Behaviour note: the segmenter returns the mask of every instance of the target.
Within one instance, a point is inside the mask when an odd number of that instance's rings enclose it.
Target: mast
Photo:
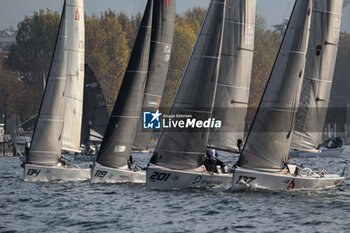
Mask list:
[[[291,148],[299,150],[317,152],[321,143],[323,130],[331,91],[338,47],[343,4],[343,0],[333,1],[335,0],[316,0],[313,5],[312,20],[311,22],[310,35],[305,72],[298,112],[297,113],[297,119],[293,135]]]
[[[63,7],[59,29],[55,45],[55,47],[48,75],[47,82],[44,92],[32,139],[31,145],[27,159],[27,162],[33,164],[51,166],[57,165],[61,156],[62,136],[62,132],[64,116],[64,96],[66,80],[67,53],[66,46],[67,35],[66,24],[66,12],[65,14],[66,0]]]
[[[226,4],[226,0],[212,0],[198,36],[197,40],[186,68],[172,105],[169,115],[174,115],[178,114],[185,115],[190,115],[195,119],[204,121],[211,117],[218,78],[221,50],[222,46],[223,32]],[[178,127],[173,129],[163,128],[159,140],[152,158],[150,162],[158,165],[173,169],[190,169],[198,167],[203,164],[208,137],[209,132],[209,128],[180,128]]]
[[[144,111],[158,111],[165,85],[173,40],[176,9],[176,0],[165,1],[163,0],[154,0],[152,27],[151,43],[148,72],[145,92],[142,107],[141,117],[140,118],[135,139],[133,145],[133,149],[138,150],[147,150],[152,134],[152,129],[143,130],[142,113]]]
[[[81,138],[84,145],[90,142],[94,142],[98,141],[101,142],[107,126],[109,118],[109,114],[107,108],[105,99],[102,90],[98,81],[94,73],[86,63],[85,66],[84,94],[83,114],[82,127],[82,134]]]
[[[294,7],[290,20],[275,63],[255,117],[253,122],[244,147],[238,162],[238,166],[245,168],[274,172],[279,172],[287,164],[297,109],[298,107],[306,60],[306,53],[308,45],[312,6],[312,0],[297,0]]]
[[[106,130],[97,158],[97,162],[105,166],[116,168],[122,167],[126,165],[129,159],[136,131],[136,127],[139,119],[145,89],[145,85],[148,71],[152,22],[153,0],[149,0],[147,4],[130,59],[125,75]]]
[[[80,142],[82,121],[83,103],[84,81],[84,53],[85,39],[84,16],[84,5],[83,0],[67,0],[66,8],[67,22],[67,78],[65,94],[65,115],[63,133],[63,142],[62,149],[67,151],[80,152]]]
[[[256,6],[256,0],[227,0],[227,6],[224,29],[223,44],[221,54],[220,68],[213,114],[213,118],[223,121],[222,127],[217,129],[212,129],[209,136],[208,147],[227,151],[238,152],[237,141],[239,139],[243,140],[245,125],[245,119],[248,106],[254,45]]]

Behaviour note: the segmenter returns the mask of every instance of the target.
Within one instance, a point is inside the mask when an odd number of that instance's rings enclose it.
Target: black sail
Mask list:
[[[260,170],[272,172],[280,172],[287,163],[295,122],[296,113],[298,108],[306,61],[306,54],[308,45],[312,6],[312,0],[297,0],[276,60],[257,112],[238,162],[238,166],[250,169]]]
[[[226,4],[226,0],[212,0],[200,31],[195,45],[173,102],[169,115],[174,115],[179,114],[186,115],[190,115],[198,120],[206,120],[211,117],[213,108],[219,69],[222,43],[224,21]],[[152,158],[151,163],[173,169],[193,169],[203,164],[208,138],[209,128],[180,128],[178,127],[173,129],[163,128],[161,135]]]
[[[105,166],[116,168],[125,166],[126,165],[130,155],[132,146],[136,132],[136,128],[140,114],[145,88],[149,62],[149,58],[151,34],[152,18],[153,0],[149,0],[146,7],[134,46],[125,75],[106,130],[97,158],[97,162]]]
[[[43,95],[38,117],[32,139],[31,145],[27,159],[27,163],[49,166],[57,165],[61,157],[62,135],[64,116],[64,104],[65,98],[64,94],[66,81],[67,52],[66,47],[67,39],[66,18],[65,8],[66,2],[65,0],[63,10],[54,52],[47,80],[47,84]]]
[[[96,142],[101,142],[107,126],[109,118],[109,115],[104,96],[102,90],[98,81],[94,73],[89,66],[85,64],[84,94],[83,111],[81,143],[85,144]]]
[[[219,76],[213,113],[213,118],[222,121],[222,126],[217,129],[212,129],[209,136],[208,146],[214,148],[227,151],[238,152],[237,140],[243,140],[245,124],[245,119],[248,106],[251,74],[253,58],[254,40],[255,27],[256,5],[256,0],[227,0],[227,8],[225,16],[224,34],[221,55]]]
[[[163,0],[154,0],[152,27],[151,43],[149,63],[149,67],[144,98],[142,106],[142,111],[156,111],[159,107],[161,100],[166,80],[171,51],[173,40],[175,19],[176,7],[176,0],[165,1]],[[133,147],[134,150],[147,150],[152,134],[152,130],[143,130],[142,115],[141,111],[141,115]]]

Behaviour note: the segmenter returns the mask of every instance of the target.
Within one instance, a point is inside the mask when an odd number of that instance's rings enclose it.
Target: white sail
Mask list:
[[[62,149],[65,150],[78,152],[80,151],[81,129],[82,122],[83,102],[84,80],[84,52],[85,40],[84,17],[84,7],[83,0],[67,0],[66,5],[67,27],[67,78],[65,92],[65,113],[63,133],[63,142]]]
[[[66,42],[67,36],[66,32],[65,7],[63,7],[63,11],[53,57],[51,64],[46,86],[44,92],[33,136],[31,145],[27,159],[27,163],[39,165],[53,166],[56,165],[61,157],[61,151],[62,139],[61,141],[64,113],[64,91],[66,80],[66,64],[67,60]]]
[[[342,14],[343,0],[316,0],[313,5],[313,9],[307,58],[305,73],[300,100],[299,108],[291,146],[294,149],[305,151],[313,151],[317,152],[322,139],[322,135],[330,96],[338,47],[341,20]]]

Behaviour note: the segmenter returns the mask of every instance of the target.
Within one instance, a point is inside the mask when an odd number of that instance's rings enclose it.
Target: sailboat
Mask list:
[[[235,191],[249,188],[259,188],[271,190],[293,190],[322,188],[334,186],[340,183],[345,177],[335,174],[325,174],[324,170],[316,171],[298,166],[288,164],[288,156],[294,129],[296,113],[298,108],[306,61],[306,55],[308,47],[309,32],[312,10],[312,0],[297,0],[294,7],[284,38],[272,71],[245,143],[236,166],[233,171],[232,190]]]
[[[305,75],[302,87],[299,109],[296,116],[296,124],[294,129],[291,147],[293,149],[290,154],[291,157],[304,157],[333,156],[340,155],[344,149],[343,147],[330,149],[320,147],[321,143],[324,126],[331,90],[339,39],[341,21],[343,4],[343,0],[334,1],[330,0],[316,0],[313,5],[313,11],[310,32],[309,46],[307,54],[307,59],[305,71]]]
[[[157,38],[152,37],[152,30],[157,30],[153,23],[153,19],[159,20],[159,17],[163,17],[162,21],[167,20],[171,22],[175,22],[175,1],[148,0],[147,4],[130,59],[120,90],[102,142],[101,147],[91,173],[91,183],[112,182],[123,182],[144,183],[146,174],[144,170],[134,163],[131,155],[131,151],[134,141],[141,112],[142,105],[144,98],[148,93],[145,94],[146,87],[148,80],[149,70],[152,70],[149,65],[156,65],[158,61],[151,61],[156,58],[158,60],[164,59],[168,60],[168,44],[161,43],[156,41]],[[148,102],[152,98],[145,97]],[[157,80],[156,74],[152,77]],[[158,44],[163,47],[163,49],[159,48]]]
[[[176,10],[176,0],[166,1],[157,0],[154,5],[152,23],[151,45],[150,52],[148,73],[140,118],[135,138],[133,144],[133,151],[138,152],[149,152],[149,145],[152,135],[153,129],[144,129],[143,124],[143,112],[155,112],[159,109],[161,100],[165,85],[173,40]]]
[[[256,9],[256,0],[227,0],[228,9],[226,11],[224,30],[223,44],[221,53],[220,68],[214,107],[212,118],[219,119],[223,122],[221,128],[211,129],[208,141],[208,147],[231,152],[238,153],[240,149],[237,144],[238,140],[243,141],[245,125],[245,120],[248,106],[250,85],[254,48],[255,21]]]
[[[179,86],[168,116],[191,116],[190,121],[204,122],[211,118],[218,79],[226,8],[226,0],[212,0],[201,28],[198,37]],[[195,187],[229,186],[233,176],[229,174],[212,174],[206,171],[203,165],[205,158],[205,152],[208,140],[209,131],[209,127],[187,128],[175,127],[177,128],[163,128],[149,165],[146,170],[147,175],[146,180],[146,185],[147,189],[156,189],[160,190],[173,189],[181,189]]]
[[[90,143],[101,143],[108,123],[109,118],[109,114],[104,96],[100,85],[94,73],[86,63],[85,65],[84,95],[83,114],[82,126],[81,139],[82,144],[87,145]]]
[[[74,154],[74,161],[93,161],[96,159],[96,155],[98,151],[98,148],[102,141],[105,130],[107,126],[110,114],[109,114],[104,96],[100,85],[94,73],[91,69],[88,64],[85,64],[84,94],[83,109],[83,115],[81,135],[81,142],[85,147],[88,154]]]
[[[68,168],[61,159],[61,152],[63,135],[62,133],[65,115],[65,101],[67,74],[68,67],[66,62],[70,62],[75,65],[78,70],[78,64],[74,61],[68,59],[69,48],[68,44],[71,43],[73,49],[83,45],[79,42],[73,41],[71,32],[76,28],[76,21],[84,19],[76,16],[83,10],[83,1],[65,0],[64,4],[53,56],[51,63],[46,86],[43,96],[35,128],[33,134],[32,140],[27,159],[24,165],[24,181],[41,181],[64,180],[82,180],[90,178],[90,169],[76,168]]]

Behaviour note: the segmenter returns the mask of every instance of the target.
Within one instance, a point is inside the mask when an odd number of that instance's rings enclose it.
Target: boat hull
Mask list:
[[[299,190],[322,189],[332,187],[340,184],[344,177],[338,176],[340,175],[331,174],[321,178],[318,176],[308,176],[304,175],[300,176],[293,176],[289,174],[280,174],[274,173],[264,172],[241,168],[234,168],[233,174],[232,185],[232,191],[238,191],[248,189],[263,189],[280,191],[291,190]]]
[[[25,164],[24,167],[24,181],[31,181],[29,182],[40,181],[46,182],[55,181],[79,181],[86,180],[90,179],[90,168],[70,168],[54,166],[45,166],[30,164]]]
[[[194,188],[208,188],[227,189],[231,187],[232,178],[232,174],[210,174],[207,172],[188,171],[176,170],[168,169],[163,167],[150,165],[147,169],[146,188],[150,190],[178,190]]]
[[[321,149],[323,150],[319,153],[310,152],[304,151],[291,151],[289,155],[290,155],[291,158],[311,158],[316,157],[314,158],[321,157],[337,157],[341,156],[345,148],[335,148],[333,149]]]
[[[145,183],[146,181],[146,172],[144,171],[137,171],[135,172],[131,170],[120,168],[114,168],[106,167],[96,162],[91,170],[91,178],[90,182],[93,183]]]

